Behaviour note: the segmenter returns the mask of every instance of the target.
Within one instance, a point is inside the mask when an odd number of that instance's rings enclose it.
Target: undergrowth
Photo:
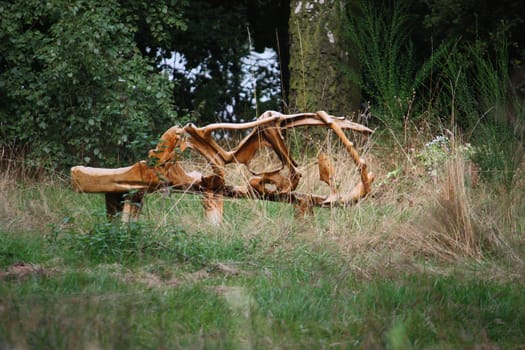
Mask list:
[[[518,199],[522,184],[515,182],[510,192],[483,177],[474,179],[472,149],[450,135],[433,143],[434,135],[419,133],[414,149],[387,159],[381,158],[382,146],[372,143],[365,154],[369,167],[378,175],[373,194],[352,208],[317,209],[311,218],[295,219],[290,205],[246,200],[226,200],[224,224],[219,228],[206,224],[198,195],[158,193],[147,195],[139,222],[106,221],[103,195],[73,193],[59,177],[42,181],[20,180],[3,172],[0,241],[0,347],[75,348],[211,347],[216,348],[294,348],[299,347],[392,348],[500,346],[504,348],[525,343],[519,326],[524,323],[522,281],[524,275],[523,202]],[[334,147],[338,182],[351,187],[355,167]],[[309,159],[303,159],[306,184],[315,182]]]

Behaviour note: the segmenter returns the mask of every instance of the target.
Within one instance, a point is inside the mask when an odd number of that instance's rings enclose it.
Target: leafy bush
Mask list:
[[[10,146],[17,151],[22,150],[29,154],[31,159],[47,159],[60,166],[82,163],[113,165],[138,158],[137,150],[142,158],[158,134],[175,122],[175,115],[170,104],[171,84],[167,76],[156,72],[153,64],[140,53],[133,39],[137,29],[119,18],[125,14],[118,1],[77,1],[73,3],[62,0],[47,2],[28,0],[1,4],[2,20],[0,26],[0,123],[0,146]]]

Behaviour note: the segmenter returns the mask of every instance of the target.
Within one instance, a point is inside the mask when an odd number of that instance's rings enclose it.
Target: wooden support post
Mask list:
[[[127,193],[113,192],[105,193],[106,211],[108,220],[112,220],[116,217],[120,215],[123,222],[128,222],[137,220],[140,213],[141,207],[142,209],[143,192]]]
[[[144,194],[143,192],[136,192],[134,193],[129,193],[124,196],[124,202],[122,214],[122,221],[125,222],[137,221],[141,211]]]
[[[224,197],[222,193],[216,193],[212,191],[208,191],[203,193],[202,203],[204,207],[205,211],[205,215],[209,223],[215,226],[219,226],[222,223],[224,206]]]
[[[113,192],[106,192],[105,195],[106,212],[108,220],[112,220],[120,213],[122,213],[124,204],[124,197],[125,193]]]

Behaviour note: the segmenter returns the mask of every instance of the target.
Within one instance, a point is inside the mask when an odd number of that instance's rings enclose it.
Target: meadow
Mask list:
[[[473,159],[471,146],[445,131],[442,137],[418,132],[403,143],[406,147],[386,142],[388,134],[379,135],[360,145],[376,178],[371,195],[352,207],[314,210],[314,216],[296,217],[288,204],[246,200],[226,200],[224,223],[217,228],[205,222],[199,196],[181,193],[156,193],[147,195],[139,221],[128,223],[106,220],[103,195],[73,193],[67,174],[33,169],[22,161],[4,157],[0,183],[0,349],[144,349],[213,348],[236,349],[327,348],[390,349],[449,348],[516,349],[525,347],[525,202],[523,198],[523,164],[513,170],[510,185],[492,180],[482,174]],[[337,151],[337,144],[333,150],[337,158],[338,174],[345,178],[356,171]],[[305,176],[318,177],[316,171],[309,171],[309,155],[303,159]]]

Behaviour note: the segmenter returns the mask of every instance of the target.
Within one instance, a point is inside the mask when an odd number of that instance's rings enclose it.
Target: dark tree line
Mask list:
[[[256,116],[257,110],[276,109],[291,111],[297,109],[326,108],[336,113],[347,114],[359,107],[359,100],[383,104],[385,93],[378,88],[412,90],[408,82],[436,51],[435,61],[445,62],[452,52],[463,52],[464,61],[450,61],[434,69],[446,73],[452,64],[460,65],[472,61],[467,54],[469,45],[475,42],[478,55],[498,56],[496,48],[503,40],[507,45],[506,68],[518,92],[523,88],[523,61],[525,57],[525,11],[522,1],[421,0],[377,1],[354,0],[322,1],[277,0],[235,1],[201,0],[166,0],[151,2],[141,0],[75,1],[1,0],[0,8],[0,145],[4,147],[67,164],[81,161],[96,164],[119,164],[134,158],[169,125],[190,119],[202,123],[220,120],[249,120]],[[392,43],[401,47],[394,60],[378,40],[377,65],[390,60],[398,65],[385,75],[392,80],[388,86],[375,86],[366,61],[371,56],[369,41],[359,49],[358,39],[378,25],[387,26],[395,8],[401,8],[402,36],[391,35]],[[263,52],[265,48],[273,49],[277,57],[273,63],[246,68],[246,59],[251,51]],[[392,77],[398,73],[395,68],[414,65],[413,73],[405,69],[403,79]],[[174,52],[184,63],[184,68],[173,69]],[[246,69],[256,84],[245,86]],[[371,22],[362,21],[366,8],[370,8]],[[419,86],[429,88],[423,78]],[[444,44],[449,45],[446,49],[437,50]],[[330,88],[337,84],[341,89]]]

